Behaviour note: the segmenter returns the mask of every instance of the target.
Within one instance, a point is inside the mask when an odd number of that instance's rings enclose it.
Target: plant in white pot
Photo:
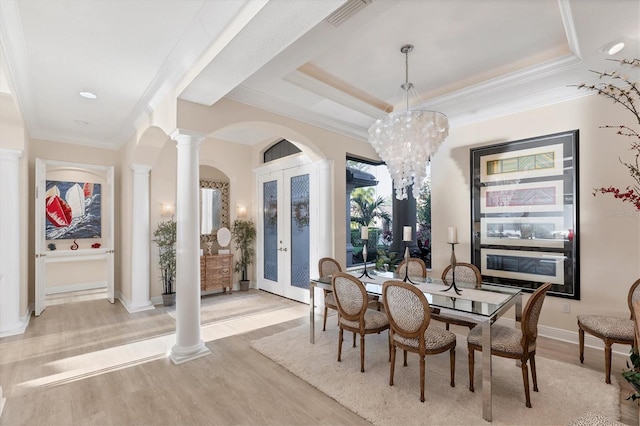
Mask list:
[[[176,220],[171,220],[163,221],[159,223],[153,234],[153,241],[158,245],[159,251],[159,263],[161,274],[161,278],[163,285],[163,306],[173,306],[175,303],[175,296],[174,285],[176,274],[176,243],[177,227]]]
[[[234,271],[241,274],[240,283],[240,290],[245,291],[249,289],[249,282],[247,272],[247,268],[253,263],[255,252],[253,245],[256,238],[256,227],[252,220],[237,219],[233,222],[231,232],[236,250],[240,250],[240,257],[235,262]]]

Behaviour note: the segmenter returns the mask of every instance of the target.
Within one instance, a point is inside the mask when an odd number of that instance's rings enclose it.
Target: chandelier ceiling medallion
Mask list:
[[[442,143],[448,135],[449,128],[447,116],[439,112],[408,108],[410,95],[419,98],[418,93],[408,78],[408,53],[414,49],[412,44],[404,44],[400,50],[405,56],[405,83],[401,85],[403,92],[403,100],[406,106],[406,110],[393,111],[386,116],[377,120],[369,129],[369,141],[380,157],[386,164],[394,184],[397,199],[407,199],[407,188],[413,184],[412,193],[415,199],[419,197],[420,189],[427,175],[427,165]]]

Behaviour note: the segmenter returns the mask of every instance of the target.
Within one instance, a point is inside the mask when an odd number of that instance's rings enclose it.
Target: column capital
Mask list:
[[[149,173],[152,168],[152,166],[143,164],[131,164],[130,168],[134,173],[138,174],[149,174]]]
[[[169,134],[170,138],[175,141],[178,145],[183,144],[198,144],[205,139],[205,135],[200,134],[195,132],[190,132],[183,129],[177,129]]]
[[[7,160],[14,159],[14,160],[18,159],[22,156],[23,152],[23,150],[14,149],[0,148],[0,159]]]

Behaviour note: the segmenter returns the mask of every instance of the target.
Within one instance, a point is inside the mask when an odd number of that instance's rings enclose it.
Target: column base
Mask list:
[[[177,365],[194,359],[208,355],[211,353],[208,347],[204,343],[203,341],[200,341],[198,345],[188,348],[181,348],[177,346],[179,345],[174,345],[168,355],[172,362]]]
[[[125,306],[125,307],[129,313],[131,313],[149,310],[155,309],[155,307],[151,301],[150,299],[146,304],[135,305],[131,305]]]
[[[28,326],[30,317],[32,312],[33,311],[29,310],[26,316],[21,318],[17,321],[10,324],[4,325],[0,324],[0,337],[6,337],[19,334],[24,334]]]
[[[7,399],[2,396],[2,388],[0,385],[0,417],[1,417],[4,407],[6,400]]]

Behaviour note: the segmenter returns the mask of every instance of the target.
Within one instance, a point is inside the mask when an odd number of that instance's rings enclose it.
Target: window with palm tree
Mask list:
[[[390,249],[393,241],[392,227],[393,213],[393,186],[386,165],[382,163],[376,164],[347,158],[347,185],[349,208],[348,226],[347,265],[363,263],[362,250],[363,242],[360,237],[360,229],[364,226],[369,227],[369,238],[367,242],[368,262],[375,262],[378,269],[387,267],[392,270],[402,257],[402,253],[391,253]],[[416,223],[411,225],[417,230],[417,248],[413,249],[412,256],[420,257],[430,268],[431,262],[431,194],[429,182],[426,182],[421,191],[420,197],[416,202]]]

